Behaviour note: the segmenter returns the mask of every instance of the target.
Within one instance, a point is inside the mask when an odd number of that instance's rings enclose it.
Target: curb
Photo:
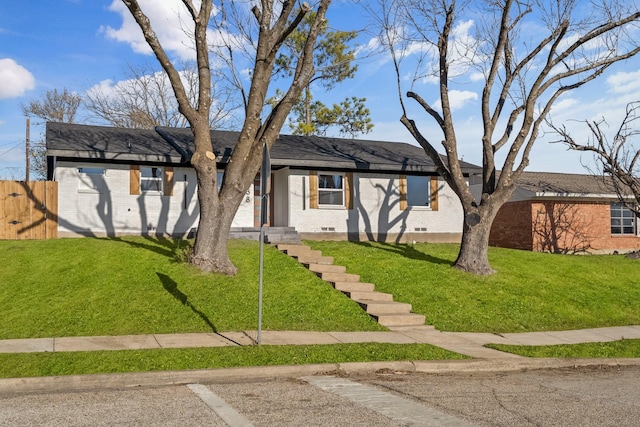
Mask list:
[[[557,359],[553,358],[531,359],[515,359],[433,361],[361,362],[326,364],[272,366],[152,372],[81,375],[0,379],[0,396],[32,393],[77,392],[95,390],[113,390],[175,386],[194,383],[222,383],[237,380],[279,378],[287,378],[320,375],[341,375],[408,372],[427,373],[507,372],[528,370],[591,367],[607,367],[640,366],[640,359]]]

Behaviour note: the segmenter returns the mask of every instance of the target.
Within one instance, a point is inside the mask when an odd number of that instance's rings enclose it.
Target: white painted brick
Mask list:
[[[289,186],[289,225],[295,227],[298,232],[321,233],[324,228],[334,228],[337,233],[356,229],[363,233],[387,233],[414,232],[416,228],[426,228],[428,233],[460,233],[462,229],[463,210],[458,198],[449,186],[441,180],[438,198],[439,211],[433,211],[428,208],[410,208],[401,212],[399,205],[399,175],[391,175],[376,173],[354,173],[354,188],[356,196],[354,200],[354,209],[350,210],[343,208],[329,208],[309,209],[309,179],[307,171],[291,171],[288,182]]]
[[[55,178],[58,182],[59,200],[59,231],[86,234],[129,234],[150,233],[185,234],[197,225],[199,217],[195,171],[191,168],[174,167],[174,183],[173,196],[165,196],[161,194],[145,193],[138,195],[129,195],[129,186],[130,169],[128,165],[108,164],[85,164],[69,162],[57,162]],[[105,167],[104,182],[97,191],[86,190],[79,180],[78,167]],[[239,208],[232,226],[241,227],[253,226],[253,191],[249,191]]]
[[[405,211],[399,210],[399,175],[390,175],[378,173],[354,173],[354,209],[338,208],[309,209],[309,176],[307,171],[284,169],[274,172],[274,198],[272,202],[276,203],[274,225],[295,227],[298,232],[320,233],[331,227],[337,234],[357,230],[362,233],[414,233],[416,228],[426,228],[426,233],[461,233],[462,227],[463,210],[455,193],[441,180],[438,200],[439,210],[433,211],[427,208],[410,208]],[[55,177],[59,184],[59,231],[89,234],[115,233],[120,234],[158,233],[183,234],[196,227],[198,222],[198,207],[195,171],[188,167],[174,167],[174,193],[172,197],[146,193],[139,195],[129,195],[129,165],[102,164],[106,169],[102,186],[98,185],[99,191],[82,191],[78,167],[97,167],[94,163],[58,162]],[[254,192],[252,187],[245,196],[233,221],[232,227],[252,227],[254,223]],[[187,209],[185,209],[185,192],[187,199]]]

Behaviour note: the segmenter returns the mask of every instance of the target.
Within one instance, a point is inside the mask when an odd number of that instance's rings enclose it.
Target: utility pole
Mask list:
[[[30,119],[28,116],[26,119],[26,173],[25,182],[29,183],[30,179]]]

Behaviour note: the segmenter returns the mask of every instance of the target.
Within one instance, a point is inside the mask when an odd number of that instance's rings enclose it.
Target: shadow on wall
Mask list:
[[[139,227],[130,229],[129,234],[152,235],[170,235],[178,237],[186,237],[191,229],[195,227],[199,214],[199,209],[196,198],[196,185],[194,180],[188,182],[186,174],[184,178],[175,182],[175,188],[181,189],[176,196],[156,195],[151,196],[147,193],[143,192],[136,197],[137,210],[140,218]],[[92,189],[94,194],[99,194],[98,203],[86,209],[95,209],[101,224],[98,230],[83,224],[74,224],[63,218],[58,217],[58,224],[66,229],[82,235],[94,237],[103,235],[114,237],[123,230],[116,229],[114,216],[112,192],[102,175],[83,175],[81,179],[81,185]],[[181,210],[172,228],[169,223],[169,215],[172,208]],[[159,210],[148,208],[150,197],[161,200]],[[87,212],[84,216],[89,224],[94,212]],[[78,217],[82,218],[84,212],[80,212]],[[181,200],[175,200],[179,196]]]
[[[534,244],[534,249],[538,251],[566,254],[586,253],[592,248],[591,244],[594,238],[589,232],[593,225],[592,221],[587,221],[576,205],[563,203],[545,202],[535,213],[533,222]]]
[[[44,225],[47,220],[54,221],[57,227],[60,225],[68,229],[76,230],[80,234],[92,237],[97,236],[88,228],[79,227],[59,216],[59,215],[48,210],[47,202],[34,194],[27,182],[23,181],[16,181],[23,190],[31,203],[30,205],[47,212],[39,220],[32,222],[25,226],[18,229],[18,233],[21,234],[27,232],[32,229],[36,229]],[[104,202],[105,205],[110,206],[111,204],[109,195],[107,195]],[[111,221],[107,221],[106,229],[108,229],[108,225]],[[102,204],[101,202],[98,206],[99,208]]]
[[[387,186],[375,183],[375,188],[381,201],[378,213],[377,230],[373,230],[371,219],[365,208],[362,204],[360,194],[360,177],[353,180],[353,186],[354,208],[348,211],[347,225],[347,230],[357,230],[357,232],[348,234],[349,241],[360,241],[359,232],[361,219],[364,226],[364,231],[368,241],[386,242],[389,232],[399,223],[401,223],[400,230],[397,234],[395,241],[398,244],[406,231],[406,221],[409,211],[405,210],[395,217],[391,218],[392,212],[400,202],[400,195],[394,179],[389,179]]]

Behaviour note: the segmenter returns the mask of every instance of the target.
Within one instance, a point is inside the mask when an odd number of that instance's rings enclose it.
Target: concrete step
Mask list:
[[[362,308],[368,313],[372,315],[401,314],[407,314],[411,313],[411,304],[399,302],[396,302],[392,300],[373,300],[369,301],[357,301]]]
[[[265,227],[266,231],[270,234],[297,234],[295,227]]]
[[[326,273],[316,273],[319,277],[326,281],[331,283],[340,282],[359,282],[360,276],[355,274],[343,273],[338,273],[328,272]]]
[[[393,295],[388,293],[379,292],[373,291],[341,291],[351,299],[360,303],[363,303],[375,301],[393,301]]]
[[[283,243],[296,244],[300,245],[301,241],[298,234],[270,234],[265,236],[265,243],[274,244],[278,245]]]
[[[311,252],[311,247],[301,244],[288,244],[284,243],[282,244],[277,244],[276,247],[279,250],[291,256],[298,254]]]
[[[297,260],[302,264],[314,264],[331,265],[334,261],[333,257],[322,256],[312,255],[307,256],[306,254],[302,254],[297,256]]]
[[[405,314],[388,314],[372,315],[380,324],[387,327],[416,326],[420,326],[424,325],[425,321],[425,316],[420,314],[412,313]]]
[[[338,265],[326,264],[306,263],[302,263],[306,268],[313,272],[318,273],[346,273],[346,267]]]
[[[373,292],[375,288],[374,284],[369,283],[338,281],[332,283],[334,288],[344,293],[349,292]]]

